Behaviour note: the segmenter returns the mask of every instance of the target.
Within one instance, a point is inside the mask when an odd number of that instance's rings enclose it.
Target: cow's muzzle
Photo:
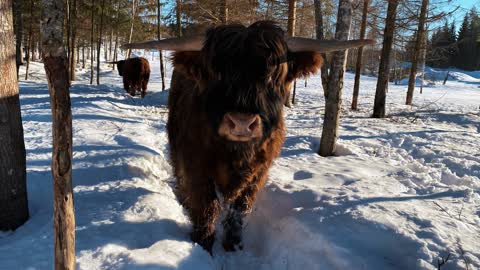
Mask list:
[[[218,131],[220,136],[224,137],[228,140],[233,141],[246,142],[251,140],[262,136],[262,125],[260,116],[257,114],[235,113],[226,113],[223,118]]]

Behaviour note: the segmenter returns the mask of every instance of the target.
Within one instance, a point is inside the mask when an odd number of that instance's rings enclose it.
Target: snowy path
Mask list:
[[[375,78],[363,77],[359,112],[348,111],[353,79],[351,74],[347,74],[339,144],[336,157],[323,158],[316,155],[321,127],[324,100],[319,94],[319,77],[311,78],[306,89],[299,84],[297,106],[286,111],[288,134],[282,154],[271,171],[269,183],[260,196],[246,226],[244,252],[224,253],[219,245],[214,246],[214,258],[189,240],[190,222],[172,192],[173,180],[168,162],[168,147],[165,129],[167,92],[159,91],[158,63],[153,63],[153,76],[145,99],[128,97],[121,88],[121,79],[113,72],[103,71],[101,86],[89,86],[86,74],[80,73],[79,80],[71,90],[74,126],[74,158],[73,169],[76,215],[77,259],[78,269],[286,269],[437,269],[437,259],[451,255],[443,270],[480,268],[480,96],[480,74],[455,73],[456,79],[445,86],[427,87],[423,96],[416,95],[417,107],[403,106],[405,87],[391,85],[388,100],[390,117],[383,120],[369,118],[375,83]],[[51,269],[53,262],[50,156],[51,148],[50,112],[47,86],[42,81],[42,65],[33,63],[35,81],[21,82],[21,99],[27,151],[28,185],[31,219],[17,231],[0,234],[0,269]]]

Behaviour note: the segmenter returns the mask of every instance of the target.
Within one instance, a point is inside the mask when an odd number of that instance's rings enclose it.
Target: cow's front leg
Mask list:
[[[142,82],[141,87],[141,96],[143,99],[146,94],[148,81],[148,78],[146,81],[145,78]]]
[[[191,240],[199,244],[206,250],[211,254],[213,245],[215,238],[215,224],[218,218],[220,210],[220,205],[214,190],[213,190],[207,193],[210,194],[198,194],[202,195],[197,198],[191,198],[187,199],[190,215],[193,225],[193,231],[191,234]]]
[[[226,251],[234,251],[238,249],[243,249],[242,238],[242,231],[244,223],[244,218],[251,212],[256,195],[258,189],[256,185],[251,185],[247,187],[242,193],[234,202],[230,207],[227,215],[223,223],[224,229],[224,233],[223,246]]]
[[[124,88],[127,92],[128,94],[130,86],[130,85],[128,80],[124,77],[123,78],[123,84]]]

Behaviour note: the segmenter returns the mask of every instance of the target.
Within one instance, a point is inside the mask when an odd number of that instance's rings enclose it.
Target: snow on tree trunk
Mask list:
[[[384,34],[384,38],[379,69],[377,84],[376,89],[376,93],[374,103],[374,111],[372,117],[377,118],[381,118],[385,117],[385,112],[386,94],[388,87],[388,82],[390,69],[389,65],[393,42],[395,29],[396,11],[398,6],[399,0],[390,0],[388,3],[386,20]]]
[[[360,78],[362,66],[363,47],[360,47],[358,50],[356,62],[355,76],[354,83],[353,95],[351,107],[352,110],[357,110],[358,100],[359,91],[360,85]],[[367,18],[368,12],[369,0],[364,0],[364,2],[362,14],[362,19],[360,31],[360,39],[364,39],[365,37]]]
[[[319,154],[322,156],[330,156],[334,154],[335,150],[336,142],[338,135],[339,120],[340,116],[342,100],[341,99],[346,60],[347,50],[333,52],[330,68],[330,73],[328,78],[325,111],[323,127],[320,145]],[[348,40],[352,15],[352,0],[340,0],[338,11],[335,38],[337,40]]]
[[[421,57],[422,50],[422,46],[425,34],[425,24],[428,4],[429,0],[422,0],[422,2],[417,33],[415,43],[415,47],[413,53],[413,58],[411,62],[411,68],[409,77],[407,94],[406,101],[406,105],[412,105],[413,99],[413,93],[414,91],[417,72],[418,67],[418,63]]]
[[[14,230],[24,223],[29,218],[26,184],[26,156],[20,107],[15,55],[16,51],[15,45],[12,41],[14,38],[12,4],[11,0],[0,1],[0,68],[1,72],[0,93],[0,205],[0,230]]]
[[[54,196],[53,203],[54,212],[55,262],[55,269],[75,269],[75,220],[73,202],[72,177],[72,121],[69,88],[67,59],[63,40],[64,0],[42,0],[42,23],[41,27],[42,39],[42,55],[48,82],[52,115],[53,148],[51,169],[53,178],[53,192]]]

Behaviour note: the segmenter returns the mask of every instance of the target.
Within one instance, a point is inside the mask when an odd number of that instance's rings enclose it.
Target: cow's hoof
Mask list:
[[[200,245],[208,252],[211,254],[209,255],[213,255],[212,250],[215,238],[215,235],[213,234],[205,237],[201,237],[203,236],[197,232],[192,232],[191,237],[192,241],[199,244]]]
[[[223,243],[223,247],[226,252],[233,252],[239,250],[243,250],[243,245],[241,241],[242,240],[237,240],[239,241],[224,241]]]

